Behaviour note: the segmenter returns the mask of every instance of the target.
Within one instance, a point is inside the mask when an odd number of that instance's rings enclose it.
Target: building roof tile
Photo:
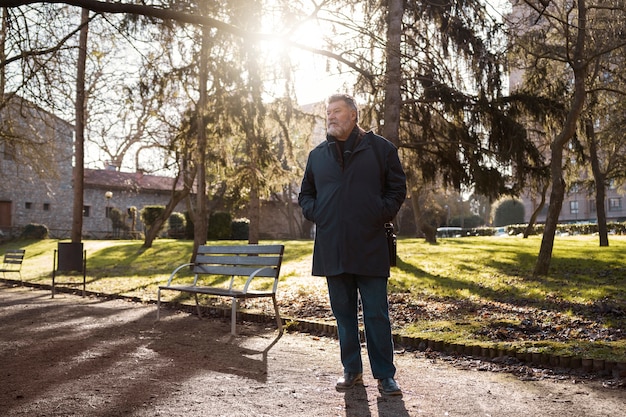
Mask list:
[[[148,175],[138,172],[132,173],[113,170],[99,170],[86,168],[84,171],[84,183],[86,187],[119,189],[139,191],[171,191],[173,183],[176,179],[171,177]],[[183,186],[180,184],[175,187],[180,190]]]

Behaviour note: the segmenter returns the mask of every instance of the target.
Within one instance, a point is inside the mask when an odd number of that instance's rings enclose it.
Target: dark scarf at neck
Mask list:
[[[339,141],[334,137],[329,135],[326,139],[330,142],[334,141],[339,162],[342,167],[347,162],[356,146],[358,144],[365,134],[365,132],[356,125],[351,132],[347,140],[343,141]]]

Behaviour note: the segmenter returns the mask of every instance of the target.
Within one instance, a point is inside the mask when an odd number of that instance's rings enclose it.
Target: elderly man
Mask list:
[[[401,395],[401,390],[394,378],[396,370],[393,361],[393,342],[388,310],[387,283],[390,271],[390,261],[384,225],[395,217],[406,196],[406,179],[395,145],[372,132],[366,132],[358,126],[358,111],[354,98],[345,94],[337,94],[330,97],[327,108],[327,139],[310,152],[298,200],[305,217],[317,225],[313,258],[313,276],[326,276],[331,307],[337,322],[343,375],[336,383],[337,390],[345,390],[362,383],[363,368],[358,323],[358,300],[360,296],[362,306],[368,355],[373,376],[378,382],[378,389],[384,395]]]

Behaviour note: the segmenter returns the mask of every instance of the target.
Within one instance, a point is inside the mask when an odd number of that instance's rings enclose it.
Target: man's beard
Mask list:
[[[332,124],[327,127],[327,131],[329,135],[336,137],[341,137],[344,133],[345,135],[345,129],[341,126],[337,124]]]

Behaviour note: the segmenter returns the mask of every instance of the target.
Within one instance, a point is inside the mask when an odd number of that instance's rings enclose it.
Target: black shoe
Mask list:
[[[342,377],[337,380],[336,387],[337,390],[344,390],[349,389],[353,387],[358,384],[361,385],[363,384],[362,373],[355,373],[345,372]]]
[[[402,395],[402,391],[396,382],[393,378],[385,378],[378,381],[378,389],[380,393],[384,395],[395,396]]]

